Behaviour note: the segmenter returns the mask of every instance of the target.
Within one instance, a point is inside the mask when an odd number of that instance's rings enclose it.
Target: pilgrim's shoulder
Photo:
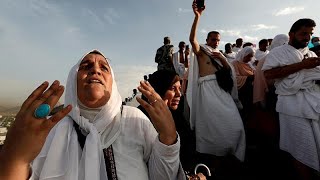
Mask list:
[[[283,52],[286,51],[284,50],[288,48],[284,45],[283,46],[279,46],[272,49],[269,53],[270,54],[283,54]]]
[[[139,109],[137,107],[127,106],[123,106],[123,117],[124,117],[130,120],[143,121],[150,122],[150,121],[146,115]]]

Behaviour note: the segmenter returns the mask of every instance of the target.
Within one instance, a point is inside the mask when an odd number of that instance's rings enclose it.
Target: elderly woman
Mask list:
[[[85,55],[71,70],[69,74],[66,87],[65,102],[68,106],[48,119],[46,117],[64,91],[57,81],[47,90],[48,83],[45,83],[35,90],[24,103],[18,114],[15,122],[8,134],[8,138],[0,155],[1,164],[0,171],[0,179],[27,179],[28,174],[31,175],[30,179],[61,179],[72,180],[77,179],[90,180],[123,179],[184,179],[179,159],[179,151],[180,143],[172,116],[165,103],[147,82],[141,82],[138,88],[150,103],[138,98],[138,102],[146,109],[150,116],[152,123],[141,111],[133,107],[121,106],[121,98],[119,94],[112,69],[108,61],[101,52],[94,50]],[[32,162],[31,169],[29,169],[29,162]]]
[[[254,68],[250,63],[255,54],[255,50],[250,46],[246,46],[236,55],[236,59],[232,63],[234,67],[236,75],[238,92],[239,98],[243,106],[243,108],[240,112],[241,115],[243,120],[246,121],[248,120],[250,113],[252,109],[253,84],[254,76]]]

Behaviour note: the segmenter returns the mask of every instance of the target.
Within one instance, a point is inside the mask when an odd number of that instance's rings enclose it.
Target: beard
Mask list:
[[[291,40],[291,45],[297,49],[299,49],[304,48],[308,46],[308,44],[300,41],[295,38],[293,38],[292,42]]]

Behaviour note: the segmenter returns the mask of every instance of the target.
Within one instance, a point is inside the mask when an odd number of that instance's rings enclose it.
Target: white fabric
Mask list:
[[[240,48],[235,46],[235,47],[232,48],[232,51],[236,53],[238,53],[242,48],[241,46]]]
[[[271,50],[277,47],[288,43],[289,39],[289,36],[286,34],[278,34],[280,35],[276,35],[273,40],[270,46],[269,45],[270,49]]]
[[[255,54],[255,50],[250,46],[247,46],[240,50],[236,55],[235,60],[240,61],[242,62],[245,56],[250,55],[248,54],[253,54],[253,58]]]
[[[255,103],[266,100],[265,99],[265,93],[269,91],[268,86],[267,82],[265,78],[262,70],[261,70],[267,56],[267,55],[260,59],[259,61],[256,68],[254,82],[253,101],[253,103]],[[270,51],[276,47],[281,46],[288,43],[289,39],[289,36],[285,34],[279,34],[275,36],[270,46]],[[268,83],[271,83],[270,80]]]
[[[179,51],[173,54],[173,63],[175,70],[175,72],[180,76],[178,77],[183,78],[184,75],[186,71],[186,69],[183,63],[180,63],[180,55]],[[188,61],[188,59],[184,60],[187,61]]]
[[[269,52],[268,50],[264,51],[262,51],[259,49],[257,49],[255,55],[255,59],[259,61],[260,60],[264,58]]]
[[[229,63],[232,63],[235,59],[237,53],[233,52],[229,53],[228,54],[226,53],[224,54],[227,59]]]
[[[199,77],[199,69],[196,55],[195,57],[192,52],[191,61],[189,71],[189,85],[187,91],[187,99],[190,109],[190,123],[191,129],[195,129],[196,135],[196,149],[201,153],[206,153],[221,156],[228,154],[234,154],[239,160],[243,161],[245,153],[245,133],[243,127],[242,121],[235,103],[232,96],[219,87],[214,74],[203,77]],[[217,50],[201,44],[202,49],[205,48],[212,52],[219,52]],[[233,92],[235,100],[238,100],[237,95],[237,86],[235,83]],[[235,77],[234,72],[232,70],[234,79]]]
[[[279,113],[280,133],[280,149],[290,153],[294,158],[306,165],[320,172],[319,164],[320,160],[320,126],[319,121],[314,121],[314,120],[287,115],[283,113]]]
[[[157,138],[157,133],[148,119],[143,113],[136,109],[124,108],[123,116],[120,114],[121,100],[114,78],[113,72],[110,65],[113,80],[111,97],[106,105],[102,106],[101,111],[96,115],[94,120],[89,120],[80,115],[80,111],[78,103],[76,78],[79,65],[82,59],[72,68],[69,74],[66,88],[65,103],[71,104],[73,108],[69,115],[59,122],[50,132],[44,146],[39,154],[32,164],[32,173],[31,180],[44,179],[56,180],[54,179],[73,180],[77,179],[86,180],[108,180],[105,166],[105,162],[102,149],[106,148],[113,144],[118,176],[120,180],[132,175],[132,179],[158,179],[153,176],[167,177],[163,179],[175,179],[179,168],[179,150],[180,146],[179,141],[175,144],[171,146],[166,146],[160,143]],[[80,148],[76,131],[73,125],[75,121],[87,134],[83,150]],[[140,166],[129,166],[133,162]],[[149,168],[145,167],[148,161]]]
[[[298,160],[320,172],[319,166],[320,160],[319,156],[320,146],[319,138],[320,130],[319,128],[314,128],[315,126],[319,127],[320,109],[320,86],[315,84],[315,80],[320,80],[320,68],[318,65],[316,68],[310,69],[303,69],[284,78],[276,79],[275,83],[276,91],[278,98],[276,109],[281,116],[281,133],[280,142],[282,142],[281,147],[282,148],[290,153]],[[301,49],[296,49],[290,45],[285,44],[285,45],[275,48],[269,53],[263,66],[263,70],[267,70],[273,68],[297,63],[302,61],[305,55],[309,57],[317,57],[314,53],[307,48]],[[294,141],[297,143],[304,141],[304,143],[300,143],[299,146],[289,145],[283,142],[287,140]],[[310,161],[310,159],[314,159],[318,162],[316,164]],[[303,130],[303,133],[301,128],[305,128],[309,130]],[[305,148],[310,149],[306,152]],[[312,131],[313,136],[310,135]]]

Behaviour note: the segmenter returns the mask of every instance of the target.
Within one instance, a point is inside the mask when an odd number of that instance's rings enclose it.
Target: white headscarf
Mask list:
[[[113,79],[111,96],[108,102],[104,105],[91,122],[87,119],[80,115],[80,111],[77,94],[77,75],[79,66],[84,57],[92,51],[84,55],[70,71],[68,78],[66,87],[65,104],[71,104],[73,108],[69,115],[60,122],[52,129],[48,136],[45,144],[37,158],[33,162],[32,167],[33,173],[31,179],[63,179],[67,180],[72,179],[91,180],[108,180],[107,176],[104,157],[102,150],[110,146],[118,136],[120,133],[121,126],[120,119],[121,97],[118,91],[113,72],[111,66],[110,66],[112,78]],[[77,123],[87,134],[85,143],[83,149],[80,147],[76,131],[73,125],[73,121]],[[99,53],[99,51],[93,50]]]
[[[288,43],[289,41],[289,36],[285,34],[278,34],[280,35],[276,35],[272,41],[271,45],[270,46],[270,50],[274,49],[274,48]]]
[[[252,53],[254,57],[255,53],[255,49],[254,51],[253,47],[249,46],[247,46],[245,47],[238,52],[235,58],[235,60],[242,62],[243,62],[244,57]]]

